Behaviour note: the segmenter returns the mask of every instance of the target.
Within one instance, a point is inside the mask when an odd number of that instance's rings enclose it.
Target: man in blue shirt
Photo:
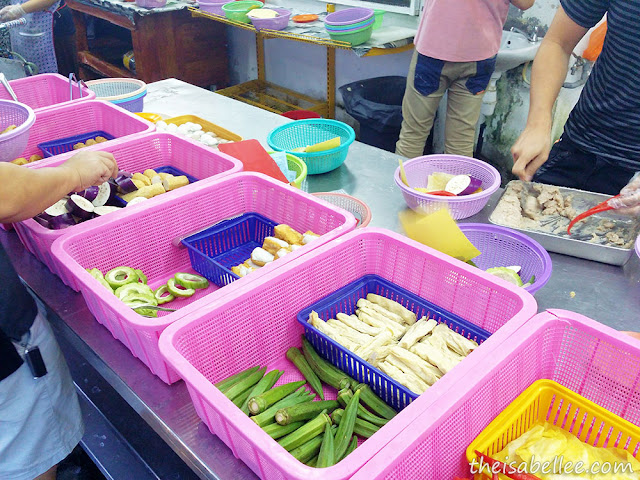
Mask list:
[[[45,317],[45,312],[22,284],[0,245],[0,479],[23,480],[53,480],[56,476],[56,465],[72,451],[82,436],[82,420],[74,387],[63,357]],[[0,223],[16,222],[32,217],[50,206],[69,192],[83,190],[92,185],[99,185],[118,174],[117,165],[112,155],[105,152],[80,152],[59,167],[31,169],[0,161]]]
[[[530,108],[526,127],[512,149],[514,160],[513,173],[522,179],[610,194],[617,194],[640,168],[640,44],[640,0],[561,0],[561,4],[535,59],[532,74]],[[608,28],[602,51],[594,67],[577,104],[570,115],[561,139],[551,150],[550,137],[553,106],[566,76],[570,55],[578,42],[607,13]]]

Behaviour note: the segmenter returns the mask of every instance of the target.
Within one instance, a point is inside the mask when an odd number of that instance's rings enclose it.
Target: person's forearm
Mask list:
[[[567,73],[570,55],[556,42],[543,40],[533,64],[531,81],[530,104],[527,126],[551,128],[553,106],[557,98]]]
[[[39,11],[43,11],[47,9],[57,2],[59,0],[29,0],[22,5],[23,10],[28,14]]]
[[[33,217],[59,200],[70,192],[78,183],[76,172],[61,167],[51,168],[31,169],[7,163],[0,163],[0,222],[5,223],[17,222]]]

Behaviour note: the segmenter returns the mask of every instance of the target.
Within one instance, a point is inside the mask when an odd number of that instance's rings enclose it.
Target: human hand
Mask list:
[[[527,126],[520,136],[514,144],[511,150],[514,161],[514,165],[512,169],[512,173],[524,181],[531,181],[536,171],[547,161],[551,147],[550,133],[549,128]]]
[[[26,13],[21,5],[8,5],[0,10],[0,22],[6,22],[19,19],[26,15]]]
[[[112,154],[101,151],[85,151],[76,154],[58,168],[68,169],[75,186],[70,191],[81,191],[93,185],[100,185],[111,178],[115,178],[118,173],[118,167],[115,159]]]
[[[626,186],[620,191],[620,196],[609,200],[608,204],[616,210],[616,213],[620,213],[630,215],[640,216],[640,173],[638,171]]]

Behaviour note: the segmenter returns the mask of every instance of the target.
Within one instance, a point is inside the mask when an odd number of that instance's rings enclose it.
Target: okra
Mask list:
[[[263,427],[263,430],[274,439],[280,438],[294,431],[304,425],[305,422],[300,421],[298,422],[294,422],[284,426],[279,424],[275,423],[270,424]]]
[[[254,386],[263,376],[266,370],[266,367],[264,367],[253,373],[222,391],[229,399],[233,399],[239,396],[243,392],[248,389]],[[243,403],[241,401],[240,405]]]
[[[305,390],[301,390],[292,394],[277,402],[259,415],[251,417],[256,424],[262,427],[275,422],[275,415],[277,411],[288,406],[296,405],[302,403],[312,401],[315,395],[310,393]]]
[[[368,385],[362,383],[358,384],[355,380],[352,379],[351,386],[354,391],[360,389],[361,400],[370,409],[378,415],[387,419],[391,419],[398,413],[372,391]]]
[[[313,390],[317,393],[321,400],[324,400],[324,396],[321,382],[317,375],[316,375],[299,349],[295,347],[290,347],[286,353],[286,357],[297,367]]]
[[[251,390],[248,395],[240,406],[241,410],[248,415],[249,413],[248,403],[249,399],[255,396],[259,395],[272,388],[273,386],[284,372],[285,371],[272,370],[265,375]]]
[[[339,403],[334,400],[329,401],[319,401],[309,402],[293,406],[287,407],[277,411],[275,415],[276,422],[282,425],[286,425],[292,422],[311,419],[315,417],[324,410],[330,412],[339,407]]]
[[[230,386],[257,371],[261,367],[256,366],[247,369],[235,374],[228,377],[214,384],[219,390],[223,390],[230,387]]]
[[[329,467],[335,464],[334,434],[331,428],[325,428],[323,439],[319,453],[316,468],[324,468]]]
[[[349,376],[335,367],[331,364],[319,356],[309,341],[303,336],[302,339],[302,347],[304,356],[312,369],[323,382],[339,390],[349,385],[351,380]]]
[[[379,417],[370,412],[360,403],[358,407],[357,417],[379,426],[383,426],[390,420],[380,417]],[[338,392],[338,396],[337,398],[342,407],[344,408],[350,399],[354,395],[350,388],[342,390]]]
[[[310,467],[316,467],[318,459],[318,457],[317,455],[310,460],[311,461],[306,462],[306,465]]]
[[[249,399],[248,406],[251,413],[258,414],[264,411],[269,407],[281,399],[292,393],[300,387],[305,384],[305,381],[297,381],[288,383],[269,390],[257,396],[252,397]]]
[[[298,447],[290,451],[291,455],[298,460],[303,463],[309,462],[312,459],[318,455],[323,439],[323,435],[318,435],[309,441]]]
[[[356,435],[353,435],[345,453],[343,456],[340,460],[340,461],[345,458],[358,447],[358,439]]]
[[[235,397],[231,398],[232,402],[237,406],[240,407],[243,403],[247,401],[251,392],[253,388],[253,386],[249,386],[248,388],[239,394]]]
[[[357,416],[358,404],[359,406],[360,391],[358,390],[349,401],[344,411],[344,415],[342,416],[342,420],[339,424],[335,439],[335,458],[342,458],[347,448],[352,435]]]
[[[279,444],[288,451],[290,451],[298,447],[312,439],[318,436],[324,432],[325,427],[331,426],[331,418],[324,412],[322,412],[312,420],[288,435],[278,441]]]
[[[357,417],[353,429],[353,433],[361,437],[366,438],[370,437],[380,429],[380,427]],[[331,416],[333,422],[339,425],[342,423],[342,419],[344,415],[344,410],[340,409],[335,409]]]

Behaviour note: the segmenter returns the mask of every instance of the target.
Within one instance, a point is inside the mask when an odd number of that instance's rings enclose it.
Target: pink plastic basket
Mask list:
[[[536,241],[524,234],[508,228],[495,225],[468,223],[459,225],[460,229],[473,245],[482,253],[472,260],[478,267],[484,270],[496,267],[521,266],[520,277],[526,282],[535,275],[535,282],[531,285],[523,288],[533,294],[543,287],[551,277],[552,269],[552,261],[547,251]]]
[[[97,100],[89,100],[41,110],[35,113],[35,122],[31,130],[28,142],[25,148],[14,157],[24,157],[28,159],[31,155],[43,155],[37,144],[72,136],[85,132],[100,130],[106,131],[117,139],[134,134],[140,134],[154,130],[156,126],[138,116],[123,110],[109,103]],[[40,165],[45,166],[57,161],[55,156],[26,165],[30,167]],[[109,142],[105,142],[100,145],[107,146]]]
[[[0,161],[8,162],[16,158],[25,147],[32,133],[33,125],[36,118],[34,112],[31,108],[24,104],[8,100],[0,100],[0,132],[13,125],[17,126],[12,130],[0,135]]]
[[[487,203],[491,195],[500,187],[501,177],[498,171],[494,167],[483,161],[468,157],[453,155],[427,155],[410,160],[404,163],[408,183],[413,187],[427,187],[428,175],[438,172],[453,174],[467,174],[482,181],[483,192],[455,197],[440,196],[422,193],[404,184],[400,177],[400,168],[396,169],[395,176],[395,183],[400,189],[408,206],[412,209],[432,213],[446,206],[455,220],[467,218],[479,212]]]
[[[198,414],[211,431],[216,435],[261,478],[271,480],[298,479],[348,479],[398,433],[413,423],[416,415],[421,411],[419,405],[439,396],[458,381],[459,376],[475,362],[468,358],[446,375],[350,455],[336,465],[325,469],[307,467],[293,458],[225,397],[213,384],[218,381],[245,368],[259,364],[286,370],[279,383],[299,379],[298,371],[284,358],[288,347],[299,346],[303,327],[296,321],[296,315],[306,307],[365,275],[375,274],[478,325],[494,334],[469,357],[477,359],[481,351],[491,350],[537,311],[534,298],[525,291],[512,289],[481,271],[395,233],[380,229],[362,228],[343,236],[309,253],[256,282],[235,289],[223,299],[187,316],[167,329],[160,338],[160,351],[185,381]]]
[[[238,172],[242,170],[241,162],[220,152],[213,151],[196,142],[180,137],[164,133],[151,133],[145,135],[108,143],[97,144],[86,148],[88,150],[98,150],[112,153],[117,160],[120,169],[131,172],[142,172],[147,169],[168,166],[174,167],[200,180]],[[39,224],[31,218],[15,225],[18,234],[25,247],[74,290],[78,291],[79,287],[75,277],[62,269],[51,253],[51,246],[55,240],[64,234],[76,230],[77,226],[62,230],[51,230]],[[55,157],[53,161],[41,161],[33,164],[33,169],[60,165],[76,152],[69,152]],[[167,196],[181,196],[188,193],[190,187],[184,187],[148,200],[154,202]],[[93,225],[96,219],[83,222]]]
[[[249,17],[251,22],[256,29],[257,30],[269,29],[270,30],[281,30],[285,29],[288,25],[290,18],[292,14],[290,10],[285,9],[281,8],[270,8],[277,12],[278,16],[271,18],[255,18]]]
[[[59,74],[47,73],[19,79],[13,80],[9,82],[20,102],[29,106],[37,112],[41,110],[57,106],[66,105],[73,102],[95,99],[96,95],[85,86],[81,86]],[[0,87],[0,99],[9,99],[11,98],[6,89]]]
[[[398,435],[370,462],[354,476],[353,480],[389,479],[451,479],[455,476],[468,477],[470,468],[465,455],[466,449],[479,433],[534,381],[541,379],[553,380],[636,425],[640,425],[640,347],[637,341],[600,323],[578,314],[562,310],[550,310],[534,317],[479,363],[462,378],[460,383],[413,420],[412,428],[408,428]]]
[[[57,261],[80,289],[90,310],[99,322],[103,324],[162,380],[170,384],[180,378],[159,354],[158,337],[166,327],[189,312],[196,310],[226,292],[233,291],[250,281],[256,281],[328,241],[355,228],[355,219],[349,214],[283,183],[257,173],[239,173],[219,179],[199,182],[182,188],[189,194],[160,196],[157,202],[117,212],[74,227],[74,231],[64,235],[53,244],[52,252]],[[183,236],[223,220],[247,212],[257,212],[279,223],[285,223],[300,231],[311,230],[321,235],[321,238],[275,262],[236,281],[230,286],[217,289],[214,285],[192,297],[173,302],[167,305],[180,310],[172,313],[160,312],[157,319],[141,317],[121,302],[86,272],[85,268],[99,268],[103,273],[114,267],[125,265],[141,269],[148,277],[148,283],[153,289],[164,283],[178,271],[192,272],[188,250],[174,246],[172,242],[176,237]]]

